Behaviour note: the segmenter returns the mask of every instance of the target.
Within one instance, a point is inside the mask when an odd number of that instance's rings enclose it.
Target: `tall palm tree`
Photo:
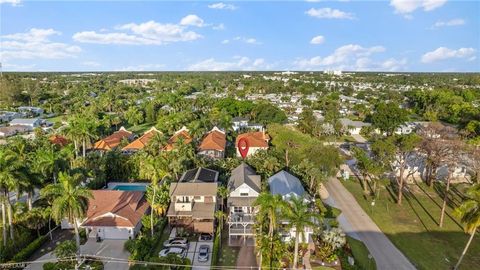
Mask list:
[[[37,169],[48,177],[51,176],[55,184],[56,182],[56,175],[63,163],[63,161],[60,156],[58,152],[57,152],[52,145],[51,147],[39,149],[35,154],[36,158],[34,159],[36,160],[35,165],[39,168]]]
[[[221,200],[221,211],[225,211],[224,203],[226,198],[228,197],[229,193],[230,193],[228,188],[222,185],[222,186],[219,187],[217,192]]]
[[[296,269],[298,261],[298,251],[300,236],[304,237],[303,235],[306,227],[313,227],[315,224],[315,219],[319,220],[320,216],[311,210],[309,206],[305,201],[303,197],[292,197],[289,201],[285,210],[285,216],[289,222],[289,226],[295,229],[295,242],[294,255],[293,268]]]
[[[51,214],[53,219],[58,222],[66,218],[72,225],[73,223],[76,238],[77,250],[80,251],[80,238],[79,234],[78,221],[85,217],[88,206],[88,200],[93,197],[90,191],[79,184],[78,180],[66,172],[60,172],[58,176],[58,184],[51,184],[42,189],[41,196],[52,200],[52,207]]]
[[[13,227],[13,220],[12,207],[10,199],[10,192],[18,187],[19,179],[25,179],[24,174],[24,169],[17,156],[14,152],[4,147],[0,148],[0,190],[2,194],[3,199],[1,200],[2,206],[3,241],[5,246],[6,244],[7,236],[6,238],[7,230],[5,213],[9,214],[8,215],[8,227],[10,230],[10,237],[13,241],[14,236]]]
[[[151,183],[149,191],[150,191],[147,197],[149,200],[151,212],[150,214],[151,236],[154,237],[154,217],[155,209],[158,205],[156,200],[159,186],[159,182],[169,176],[168,170],[168,166],[165,162],[166,160],[160,157],[155,159],[153,156],[146,156],[142,163],[143,163],[140,167],[140,176],[149,179]]]
[[[259,211],[257,216],[264,217],[268,218],[268,235],[271,248],[273,244],[274,232],[278,223],[278,219],[281,214],[281,210],[285,208],[285,203],[282,199],[280,195],[273,195],[267,192],[262,192],[257,198],[253,204],[253,206],[258,207]],[[272,266],[272,260],[269,263],[270,269]]]
[[[217,219],[218,223],[219,230],[218,231],[220,234],[220,240],[221,238],[221,233],[223,229],[224,220],[226,219],[226,215],[223,211],[219,210],[217,210],[214,214],[215,218]]]
[[[454,210],[454,215],[460,218],[461,222],[464,224],[464,228],[465,232],[469,233],[470,237],[457,263],[454,268],[456,270],[461,263],[470,245],[477,230],[480,225],[480,184],[476,184],[470,188],[467,192],[468,199],[463,202],[459,207]]]

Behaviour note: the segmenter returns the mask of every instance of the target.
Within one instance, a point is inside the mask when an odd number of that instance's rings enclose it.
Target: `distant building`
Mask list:
[[[225,132],[221,130],[216,127],[214,127],[211,131],[207,133],[205,137],[202,140],[200,145],[198,149],[198,154],[209,158],[216,159],[224,158],[225,154],[226,140],[226,136]]]
[[[238,131],[239,130],[247,127],[249,119],[248,118],[238,117],[234,117],[232,120],[232,127],[234,131]]]
[[[325,74],[339,76],[340,76],[344,73],[340,70],[325,70],[324,73]]]
[[[44,110],[41,108],[37,107],[25,106],[20,106],[22,107],[18,107],[18,111],[27,115],[35,116],[39,116],[43,114]]]
[[[17,118],[19,118],[23,116],[21,113],[5,111],[1,111],[0,114],[0,122],[9,122],[14,119]]]
[[[263,131],[259,131],[257,132],[249,132],[241,134],[237,136],[235,144],[236,152],[237,157],[241,157],[240,151],[238,149],[238,144],[241,139],[245,139],[247,141],[248,147],[247,157],[256,153],[257,151],[262,150],[267,150],[269,147],[268,143],[269,143],[270,138],[268,134],[267,134]]]
[[[363,127],[367,127],[372,125],[371,124],[360,121],[353,121],[349,119],[345,118],[341,118],[340,121],[344,130],[351,134],[353,134],[358,135]]]
[[[122,151],[127,153],[128,152],[135,152],[142,149],[147,146],[152,138],[157,135],[161,134],[162,133],[155,128],[156,127],[151,127],[150,129],[146,131],[143,135],[130,143],[126,146],[122,148]]]
[[[30,127],[33,131],[33,129],[41,126],[42,122],[42,120],[38,118],[15,118],[17,119],[13,119],[10,123],[9,122],[10,126],[23,126]]]
[[[31,131],[31,128],[27,126],[15,125],[14,126],[0,127],[0,137],[6,138],[7,137],[13,136],[19,134]]]

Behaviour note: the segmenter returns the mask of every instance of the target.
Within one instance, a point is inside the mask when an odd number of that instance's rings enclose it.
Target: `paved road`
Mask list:
[[[349,191],[341,184],[339,180],[335,178],[331,178],[325,185],[330,197],[326,199],[326,202],[342,210],[342,213],[338,219],[341,226],[349,235],[364,242],[370,252],[375,259],[377,265],[377,269],[382,270],[411,270],[416,269],[410,262],[391,242],[371,219],[363,210]]]

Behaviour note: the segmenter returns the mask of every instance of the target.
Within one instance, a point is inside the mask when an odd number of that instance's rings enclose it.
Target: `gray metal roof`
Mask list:
[[[42,121],[38,118],[15,118],[17,119],[13,119],[10,123],[10,125],[33,125],[37,123],[39,123]]]
[[[299,197],[307,196],[306,192],[299,179],[286,171],[283,170],[270,177],[268,180],[270,191],[274,196],[278,194],[283,197],[285,196],[289,196],[293,194]]]
[[[231,176],[229,180],[228,186],[230,190],[233,190],[245,183],[250,187],[257,192],[261,192],[261,179],[260,175],[256,175],[255,170],[243,162],[238,166],[232,170]]]

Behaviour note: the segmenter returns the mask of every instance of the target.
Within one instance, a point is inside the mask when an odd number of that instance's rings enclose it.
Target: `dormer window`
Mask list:
[[[241,191],[240,196],[247,196],[250,194],[247,192],[242,192]]]

